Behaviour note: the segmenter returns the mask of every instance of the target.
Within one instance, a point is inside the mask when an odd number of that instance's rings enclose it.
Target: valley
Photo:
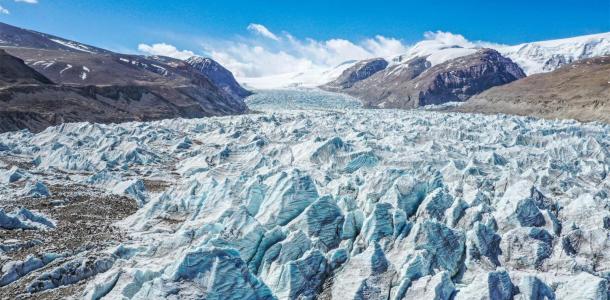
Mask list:
[[[74,123],[49,128],[41,133],[17,132],[0,134],[2,156],[1,203],[50,203],[49,209],[31,205],[36,217],[20,214],[8,206],[1,213],[30,227],[27,235],[12,235],[11,223],[2,220],[3,234],[11,233],[11,240],[3,239],[2,249],[31,249],[3,252],[3,269],[1,294],[16,298],[51,298],[78,284],[72,296],[87,299],[148,298],[265,299],[322,298],[361,299],[444,298],[451,294],[456,299],[547,295],[563,300],[585,295],[601,300],[607,291],[608,219],[610,126],[499,115],[483,115],[412,110],[372,110],[345,107],[342,96],[326,97],[329,104],[312,108],[311,97],[321,97],[318,91],[266,91],[246,100],[258,114],[236,116],[123,123],[113,125]],[[94,247],[68,243],[63,246],[46,242],[45,236],[55,235],[66,217],[63,211],[79,205],[76,186],[83,186],[96,205],[112,205],[118,199],[130,207],[111,231],[123,238],[95,238]],[[30,231],[43,243],[31,248]]]
[[[377,299],[502,300],[609,299],[610,291],[610,33],[581,30],[569,38],[557,38],[558,34],[530,35],[548,39],[530,41],[520,36],[508,44],[470,40],[452,32],[426,31],[423,39],[412,42],[378,35],[356,42],[341,38],[318,39],[297,37],[286,31],[273,32],[262,24],[249,23],[247,36],[215,23],[216,35],[191,35],[190,31],[213,30],[201,25],[214,5],[197,3],[199,9],[188,10],[172,21],[156,16],[154,26],[125,26],[105,37],[92,32],[105,32],[116,25],[93,26],[90,33],[49,26],[49,32],[70,33],[106,45],[108,49],[0,22],[0,299],[236,299]],[[56,5],[45,0],[5,1],[10,7]],[[195,15],[198,20],[175,31],[159,30],[156,26],[172,27]],[[112,19],[125,11],[139,17],[140,10],[112,10]],[[0,17],[10,18],[10,11],[0,5]],[[165,15],[185,8],[176,6],[162,10]],[[224,20],[242,22],[235,12]],[[125,1],[125,7],[142,3]]]

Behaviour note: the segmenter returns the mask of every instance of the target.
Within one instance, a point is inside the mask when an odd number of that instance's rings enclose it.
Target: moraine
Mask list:
[[[610,126],[598,123],[584,123],[495,115],[456,114],[417,110],[362,110],[350,97],[310,90],[264,91],[246,100],[256,114],[238,116],[109,125],[77,123],[51,127],[36,135],[25,131],[0,134],[0,202],[23,224],[33,226],[42,238],[54,230],[50,225],[62,222],[55,210],[37,207],[34,201],[63,201],[70,206],[73,194],[56,190],[89,189],[92,197],[117,209],[116,198],[138,206],[120,208],[124,216],[114,224],[119,232],[91,247],[57,249],[57,245],[38,245],[32,257],[41,257],[36,269],[15,267],[31,264],[17,252],[4,252],[0,260],[20,276],[0,289],[1,294],[48,297],[59,287],[81,285],[73,291],[76,298],[141,299],[314,299],[510,299],[577,298],[606,299],[610,274],[610,215],[609,204]],[[16,213],[23,200],[38,218],[27,218]],[[14,230],[0,229],[0,233],[16,236],[9,242],[27,244]],[[3,266],[1,277],[11,271]]]

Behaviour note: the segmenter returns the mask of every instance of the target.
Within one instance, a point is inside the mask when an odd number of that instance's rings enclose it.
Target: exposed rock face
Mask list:
[[[150,57],[120,54],[36,32],[26,30],[0,23],[0,48],[5,50],[0,55],[0,85],[6,87],[0,91],[0,132],[25,128],[36,131],[65,122],[89,121],[94,122],[117,122],[184,117],[189,118],[243,113],[248,110],[242,99],[250,93],[238,85],[229,71],[217,64],[197,68],[186,62],[171,58],[154,56]]]
[[[524,115],[530,115],[549,118],[571,118],[583,121],[599,121],[610,122],[610,85],[608,75],[610,71],[610,55],[582,60],[571,64],[552,72],[533,75],[506,85],[492,88],[474,97],[456,110],[466,112],[501,113]]]
[[[241,99],[253,94],[239,85],[231,72],[215,61],[209,58],[195,56],[186,60],[186,62],[209,79],[213,83],[237,99]]]
[[[327,84],[326,88],[330,90],[334,89],[339,90],[349,88],[353,86],[356,82],[361,81],[370,77],[374,74],[385,69],[388,65],[388,63],[384,58],[380,58],[373,59],[362,61],[347,69],[335,80]]]
[[[50,126],[68,122],[80,122],[84,121],[106,123],[184,117],[188,118],[237,113],[247,109],[243,103],[227,103],[225,98],[217,93],[195,87],[141,86],[96,86],[80,87],[49,85],[17,85],[0,90],[0,123],[0,128],[3,132],[26,128],[36,132],[41,131]]]
[[[424,58],[415,58],[406,62],[388,67],[388,68],[354,84],[350,87],[339,90],[361,99],[365,106],[384,108],[414,108],[427,105],[466,100],[472,96],[494,86],[502,85],[524,77],[525,75],[518,65],[491,49],[482,49],[473,54],[449,60],[440,64],[430,67],[430,62]]]
[[[0,49],[0,87],[4,87],[17,84],[53,84],[50,80],[43,75],[24,64],[23,60],[12,56],[6,53],[4,50]]]

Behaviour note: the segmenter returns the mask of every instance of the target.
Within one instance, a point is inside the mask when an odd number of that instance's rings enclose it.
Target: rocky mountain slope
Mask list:
[[[470,97],[493,87],[505,84],[533,74],[549,72],[578,60],[610,54],[610,33],[599,34],[566,39],[529,43],[513,46],[467,41],[461,37],[448,39],[432,39],[422,41],[409,48],[407,52],[390,60],[381,58],[359,62],[346,69],[333,81],[321,86],[322,89],[346,93],[362,100],[367,107],[401,108],[413,108],[426,105],[466,100]],[[363,66],[369,66],[368,72],[359,71]],[[372,62],[377,62],[373,67],[368,65]]]
[[[405,53],[395,56],[382,57],[391,65],[403,63],[419,57],[424,57],[433,66],[449,60],[473,54],[479,50],[485,48],[494,49],[520,66],[524,71],[528,75],[544,72],[549,72],[561,66],[577,60],[604,55],[610,55],[610,32],[555,40],[529,42],[517,45],[506,45],[490,42],[470,41],[459,35],[448,33],[436,33],[439,37],[434,34],[408,48]],[[258,78],[239,78],[240,81],[255,89],[268,89],[294,87],[315,87],[327,84],[338,79],[346,69],[355,65],[359,61],[346,61],[345,63],[335,66],[324,68],[315,68],[309,71],[296,74],[281,74]]]
[[[215,61],[209,58],[195,56],[186,60],[187,63],[207,77],[211,81],[217,86],[221,88],[235,98],[240,99],[244,98],[252,94],[252,93],[239,85],[231,72]]]
[[[180,117],[198,117],[244,113],[247,109],[242,98],[249,94],[236,83],[229,71],[216,65],[194,66],[184,61],[165,57],[149,57],[120,54],[37,32],[21,29],[0,22],[0,48],[24,61],[29,66],[57,85],[25,86],[20,84],[3,91],[1,107],[3,130],[11,130],[25,128],[38,131],[50,125],[73,121],[119,122],[134,120],[149,120]]]
[[[610,126],[499,115],[480,115],[397,110],[292,111],[288,110],[241,116],[117,124],[74,123],[50,128],[42,133],[13,132],[0,135],[0,223],[0,264],[0,294],[11,299],[57,299],[71,296],[80,299],[398,299],[607,299],[610,274],[610,217],[609,204]],[[269,94],[267,104],[309,100],[306,90],[300,98]]]
[[[509,84],[492,88],[472,98],[465,104],[453,109],[457,111],[491,113],[502,113],[535,116],[549,118],[569,118],[584,121],[602,121],[610,123],[610,55],[578,61],[562,67],[552,72],[533,75]]]
[[[0,49],[0,88],[1,88],[13,85],[40,84],[52,84],[52,81],[47,78],[43,75],[32,69],[24,64],[23,60],[12,56],[6,53],[4,50]]]
[[[434,65],[425,57],[417,57],[401,63],[392,65],[365,78],[355,77],[359,79],[347,86],[340,81],[345,77],[352,78],[354,73],[358,72],[357,65],[346,70],[339,80],[332,82],[322,87],[325,89],[343,92],[361,99],[366,107],[393,108],[414,108],[426,105],[439,104],[454,101],[465,101],[471,96],[481,92],[491,87],[504,84],[525,77],[523,71],[515,64],[492,49],[481,49],[472,54],[459,57]]]
[[[383,70],[388,66],[388,62],[382,58],[373,59],[362,61],[350,67],[344,71],[342,73],[337,79],[327,84],[328,89],[334,89],[338,90],[350,88],[355,84],[360,81],[364,80],[370,77],[376,73]]]

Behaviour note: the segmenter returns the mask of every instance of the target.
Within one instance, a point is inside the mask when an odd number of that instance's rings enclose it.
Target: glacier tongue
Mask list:
[[[119,223],[132,237],[107,261],[91,261],[100,265],[94,269],[69,264],[38,278],[30,291],[73,283],[81,277],[53,281],[53,275],[82,269],[82,277],[94,276],[84,292],[89,298],[129,299],[162,298],[251,299],[364,299],[434,298],[439,299],[511,299],[607,297],[610,274],[610,227],[609,126],[496,115],[447,114],[427,111],[359,110],[335,111],[331,108],[312,111],[277,111],[242,116],[105,125],[78,123],[52,127],[37,135],[21,132],[1,134],[3,153],[29,159],[35,164],[33,176],[1,164],[0,174],[7,174],[0,188],[5,195],[19,195],[21,190],[12,188],[22,180],[87,184],[136,199],[140,207],[136,213]]]

